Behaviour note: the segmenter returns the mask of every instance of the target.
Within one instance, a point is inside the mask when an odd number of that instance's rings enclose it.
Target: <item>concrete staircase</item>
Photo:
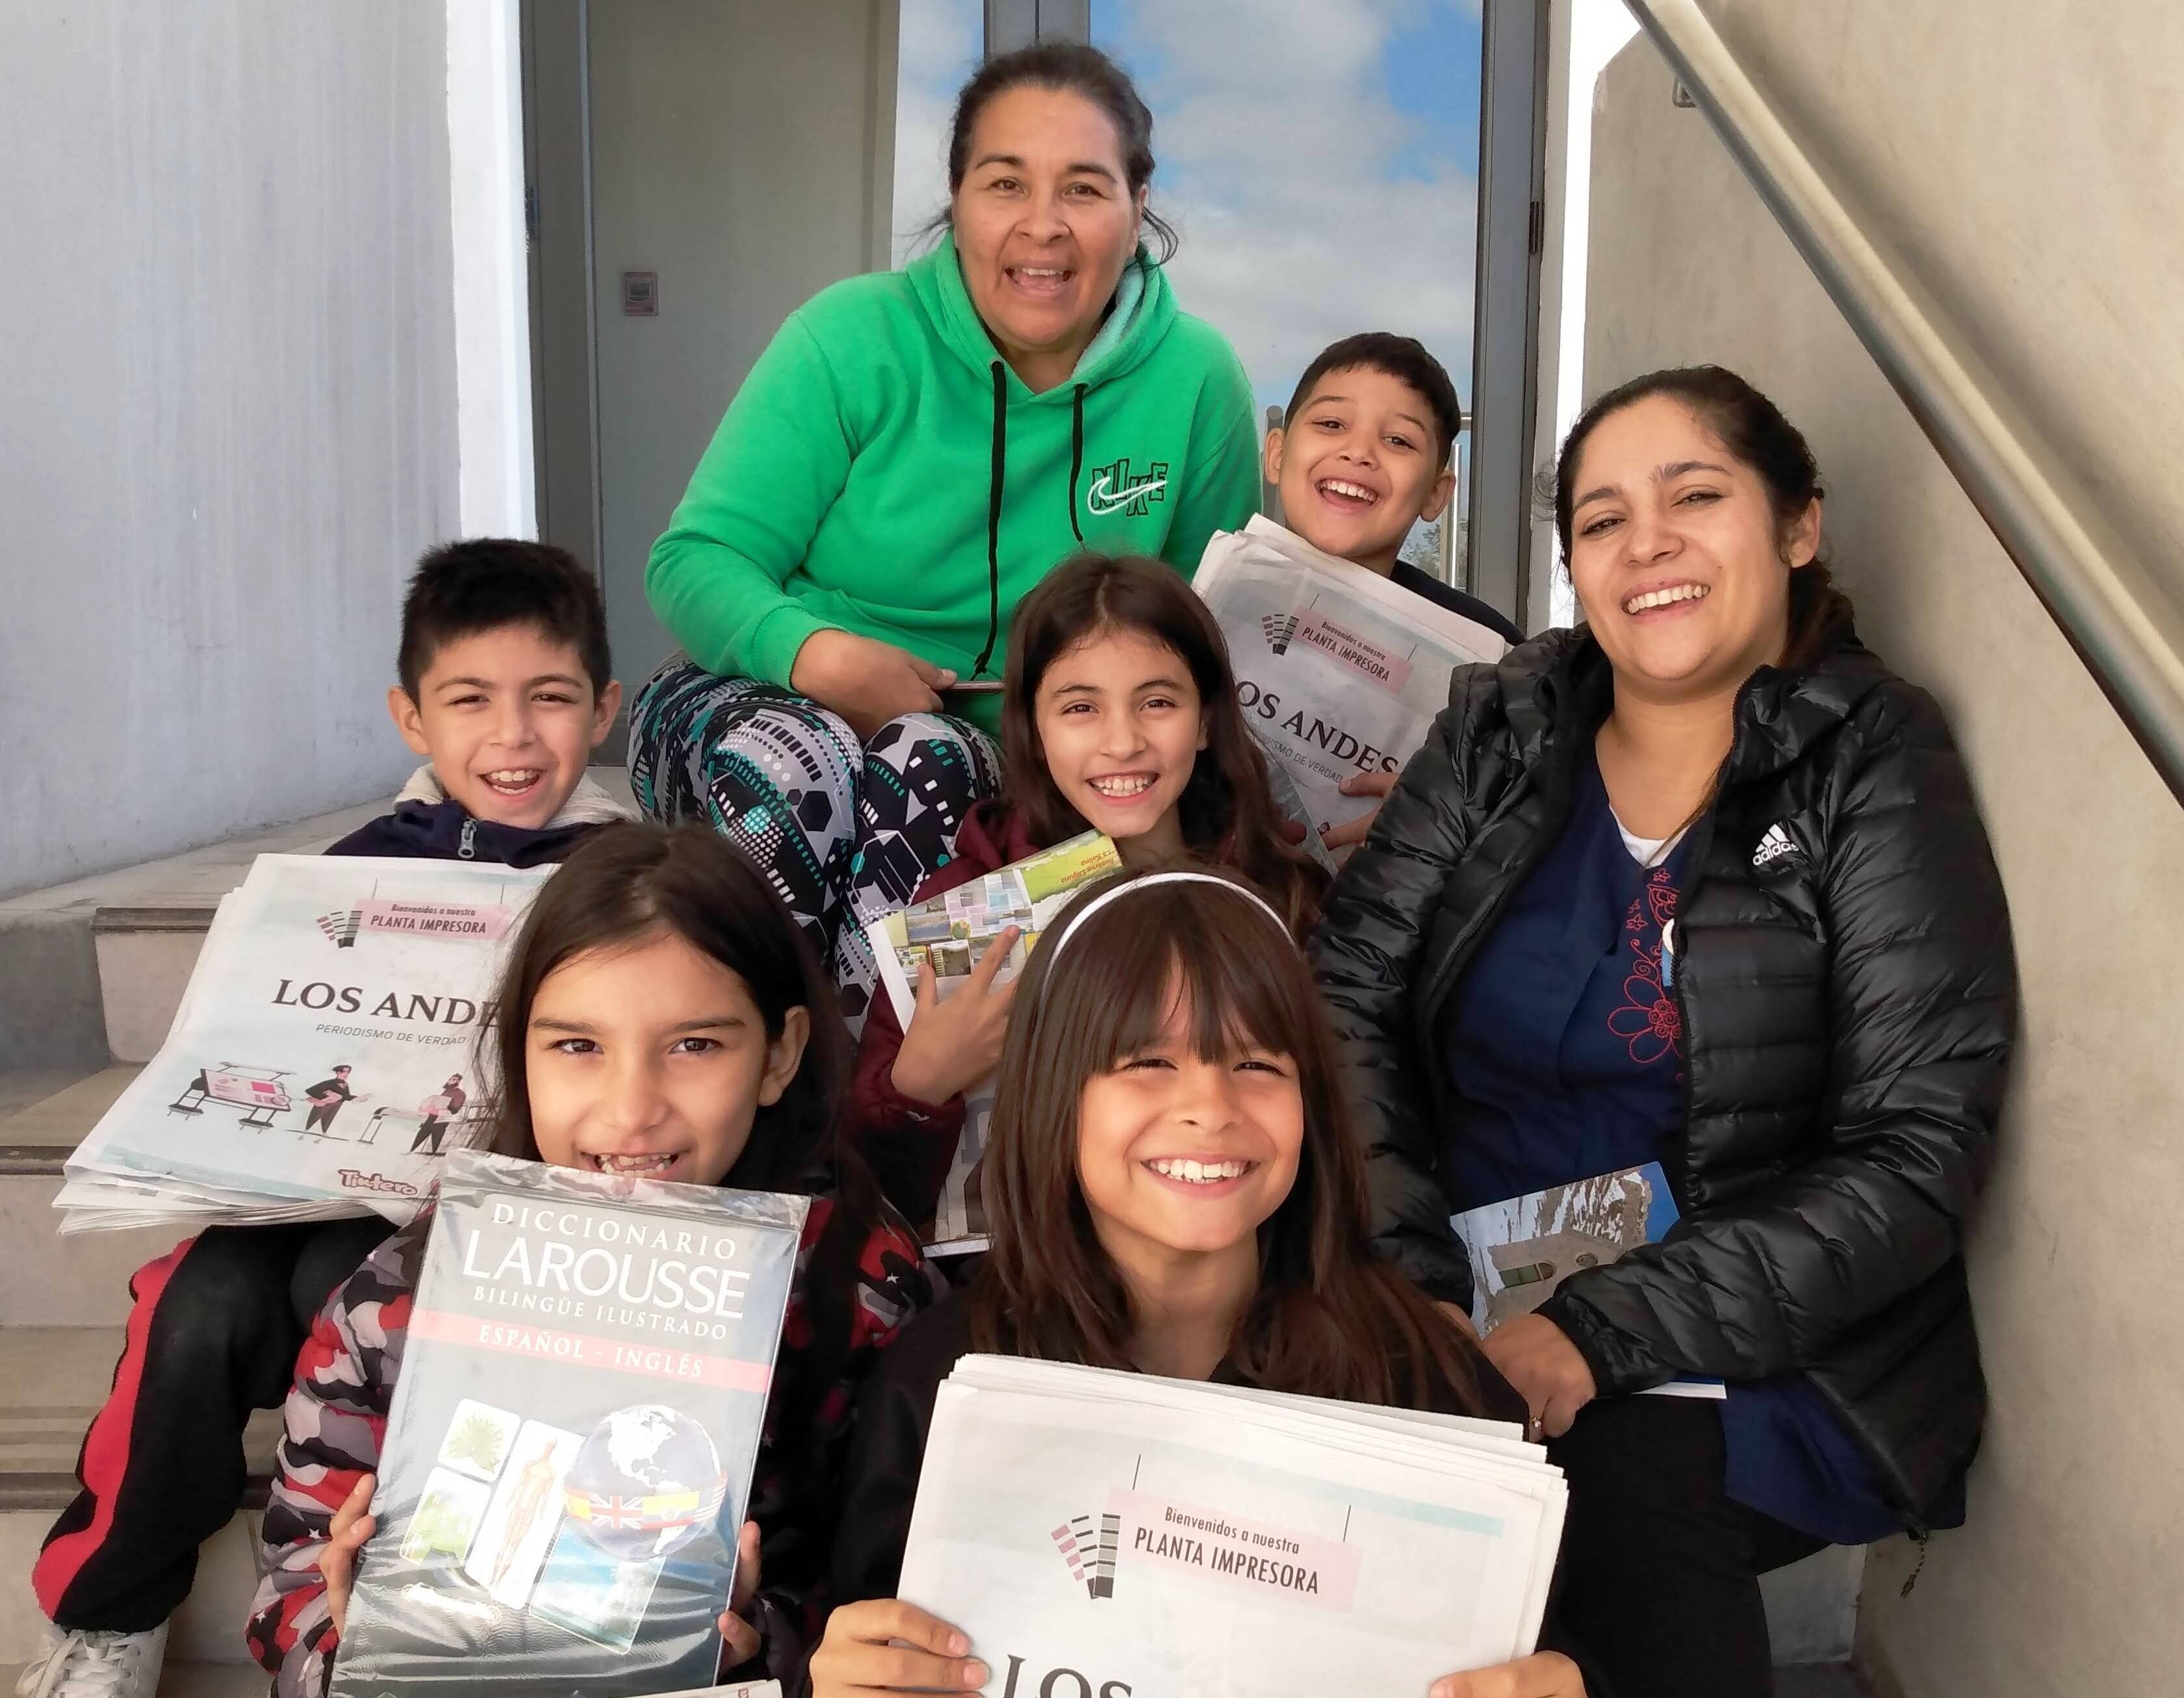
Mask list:
[[[82,1434],[109,1391],[129,1305],[129,1276],[182,1236],[173,1229],[60,1235],[53,1205],[66,1158],[165,1037],[220,897],[239,883],[259,853],[313,853],[388,808],[382,800],[0,902],[0,1694],[11,1693],[18,1667],[38,1656],[46,1628],[27,1579],[45,1531],[76,1490],[73,1472]],[[256,1582],[257,1513],[247,1508],[203,1549],[194,1592],[171,1624],[162,1698],[235,1698],[266,1690],[267,1677],[248,1658],[240,1632]],[[279,1417],[270,1411],[254,1421],[246,1440],[258,1502],[270,1467]]]
[[[39,1654],[46,1628],[27,1584],[31,1567],[48,1526],[76,1491],[73,1472],[82,1435],[109,1389],[129,1305],[128,1279],[136,1268],[172,1247],[179,1234],[167,1230],[59,1236],[52,1204],[65,1157],[138,1069],[117,1064],[0,1120],[0,1288],[6,1294],[0,1335],[0,1694],[12,1691],[17,1667]],[[265,1690],[267,1677],[248,1659],[239,1630],[256,1583],[256,1509],[248,1507],[203,1549],[195,1591],[172,1623],[163,1698],[237,1698]],[[245,1441],[254,1480],[269,1473],[279,1417],[270,1411],[255,1419]]]
[[[145,864],[0,900],[0,1695],[11,1694],[19,1667],[39,1655],[46,1626],[29,1588],[30,1568],[49,1525],[75,1493],[74,1469],[83,1433],[109,1391],[129,1306],[129,1277],[183,1236],[173,1229],[60,1235],[53,1204],[65,1160],[164,1038],[220,897],[240,883],[258,854],[316,852],[391,806],[382,799]],[[203,1549],[193,1594],[172,1623],[161,1698],[235,1698],[266,1690],[267,1677],[248,1657],[240,1633],[256,1583],[257,1515],[279,1429],[277,1411],[263,1412],[245,1438],[254,1483],[245,1509]],[[627,774],[596,767],[590,776],[627,800]]]

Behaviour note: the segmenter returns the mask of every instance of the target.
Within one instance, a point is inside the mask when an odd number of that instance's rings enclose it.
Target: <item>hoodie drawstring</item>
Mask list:
[[[1073,537],[1081,548],[1084,540],[1078,514],[1078,492],[1084,452],[1084,402],[1088,386],[1078,382],[1074,387],[1072,408],[1072,453],[1068,502],[1068,515]]]
[[[997,358],[991,365],[993,381],[993,416],[989,511],[989,621],[987,640],[973,666],[972,677],[983,676],[997,643],[999,626],[999,586],[998,534],[1005,489],[1006,432],[1006,373],[1004,362]]]
[[[983,676],[990,662],[999,636],[999,582],[998,536],[1005,493],[1006,458],[1006,371],[1003,360],[993,361],[993,419],[989,505],[989,620],[987,640],[973,666],[972,677]],[[1078,498],[1084,459],[1084,402],[1089,386],[1080,382],[1072,387],[1072,448],[1068,498],[1068,516],[1072,536],[1081,548],[1084,541],[1078,511]]]

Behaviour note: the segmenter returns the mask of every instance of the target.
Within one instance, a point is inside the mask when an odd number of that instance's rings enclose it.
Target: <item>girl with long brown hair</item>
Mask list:
[[[1061,565],[1021,604],[1011,629],[1001,717],[1006,779],[1001,799],[973,808],[957,834],[954,859],[916,889],[923,901],[1090,829],[1106,833],[1133,869],[1190,858],[1232,866],[1270,894],[1290,932],[1301,938],[1315,918],[1326,877],[1284,832],[1262,750],[1244,721],[1224,642],[1208,610],[1176,573],[1156,560],[1086,554]],[[877,999],[866,1020],[853,1098],[850,1133],[911,1221],[930,1220],[963,1125],[962,1092],[989,1075],[999,1059],[1015,987],[992,983],[1016,937],[1006,932],[955,994],[942,1002],[929,969],[922,971],[916,1016],[906,1035],[887,998]]]
[[[811,1667],[815,1698],[888,1690],[962,1690],[983,1684],[988,1671],[958,1630],[893,1597],[938,1386],[964,1353],[994,1352],[1442,1412],[1522,1417],[1522,1402],[1479,1357],[1470,1336],[1370,1250],[1362,1155],[1347,1125],[1327,1021],[1284,918],[1239,880],[1210,869],[1116,874],[1074,899],[1045,936],[1021,984],[1003,1055],[984,1183],[993,1251],[971,1285],[913,1325],[870,1390],[852,1447],[833,1567],[837,1606]],[[1546,1651],[1499,1668],[1435,1681],[1431,1698],[1582,1698],[1584,1681],[1568,1657]]]
[[[802,1194],[811,1198],[741,1536],[733,1608],[721,1617],[724,1664],[793,1679],[824,1612],[824,1559],[856,1389],[908,1317],[931,1302],[934,1283],[912,1235],[838,1137],[849,1040],[830,984],[798,925],[757,868],[710,832],[625,823],[604,827],[577,848],[531,904],[498,990],[491,1051],[499,1065],[488,1143],[498,1154],[596,1173]],[[325,1306],[299,1358],[264,1531],[265,1562],[248,1636],[281,1698],[316,1698],[332,1677],[358,1552],[375,1529],[370,1505],[430,1221],[429,1211],[384,1243]]]

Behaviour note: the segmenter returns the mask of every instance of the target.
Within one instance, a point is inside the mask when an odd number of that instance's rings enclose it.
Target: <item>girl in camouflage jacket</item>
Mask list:
[[[795,924],[752,866],[708,831],[610,826],[577,850],[536,899],[514,949],[494,1023],[502,1086],[492,1146],[500,1153],[583,1169],[811,1195],[738,1559],[735,1607],[722,1617],[723,1664],[794,1681],[826,1612],[823,1582],[855,1389],[905,1322],[931,1302],[938,1287],[912,1234],[837,1138],[850,1044],[827,983]],[[275,1676],[276,1698],[317,1698],[327,1690],[358,1550],[374,1529],[369,1507],[429,1222],[423,1216],[384,1244],[328,1302],[298,1360],[273,1492],[265,1517],[265,1569],[247,1633],[254,1655]]]

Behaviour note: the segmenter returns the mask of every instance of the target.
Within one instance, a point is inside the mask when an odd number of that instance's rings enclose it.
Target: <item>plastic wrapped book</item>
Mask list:
[[[398,1221],[413,1215],[487,1095],[474,1061],[504,951],[531,899],[553,871],[435,860],[263,855],[220,905],[164,1044],[71,1156],[59,1198],[66,1230],[159,1222],[268,1222],[377,1211]]]
[[[1240,532],[1217,533],[1209,542],[1192,583],[1224,632],[1246,721],[1291,782],[1318,832],[1377,807],[1374,799],[1342,795],[1340,783],[1361,771],[1394,771],[1422,745],[1433,720],[1447,702],[1451,674],[1458,665],[1498,660],[1509,646],[1500,634],[1390,582],[1368,569],[1325,554],[1271,520],[1256,515]]]
[[[362,1553],[332,1684],[334,1698],[415,1698],[452,1691],[609,1698],[704,1688],[717,1676],[718,1617],[727,1602],[807,1200],[576,1172],[466,1150],[448,1155],[389,1419],[374,1508],[378,1527]]]
[[[1664,1239],[1680,1217],[1664,1171],[1656,1162],[1569,1182],[1452,1216],[1450,1226],[1469,1255],[1474,1280],[1473,1321],[1481,1337],[1514,1317],[1532,1312],[1570,1277],[1612,1264],[1635,1250]],[[1656,1395],[1720,1398],[1726,1395],[1723,1381],[1685,1375],[1646,1389]]]
[[[938,1397],[900,1584],[901,1597],[960,1627],[992,1670],[991,1694],[1192,1694],[1194,1698],[1315,1698],[1338,1692],[1421,1692],[1439,1675],[1502,1662],[1533,1650],[1543,1616],[1564,1512],[1563,1478],[1515,1425],[1340,1403],[1046,1362],[972,1355],[958,1364]]]
[[[880,974],[903,1029],[907,1032],[915,1014],[915,993],[921,966],[932,966],[939,995],[944,999],[963,983],[994,939],[1012,925],[1022,933],[994,981],[1005,983],[1021,971],[1043,928],[1081,885],[1121,867],[1120,855],[1110,838],[1088,832],[928,900],[868,921]],[[994,1104],[990,1079],[965,1092],[965,1127],[945,1182],[929,1248],[936,1254],[958,1254],[985,1248],[984,1226],[975,1182]]]

